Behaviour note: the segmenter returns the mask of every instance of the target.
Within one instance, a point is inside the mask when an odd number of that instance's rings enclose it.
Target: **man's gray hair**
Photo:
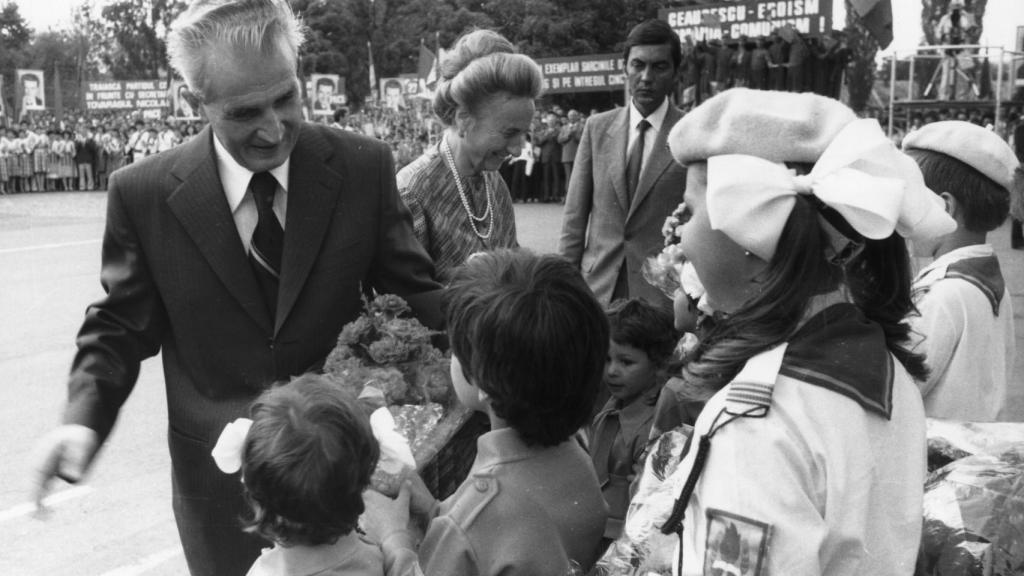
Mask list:
[[[215,51],[227,49],[257,51],[270,54],[273,50],[288,50],[297,61],[299,50],[305,38],[305,27],[296,16],[286,0],[195,0],[172,24],[167,39],[167,50],[170,64],[184,79],[193,95],[202,100],[206,82],[205,69],[208,58],[215,55]]]

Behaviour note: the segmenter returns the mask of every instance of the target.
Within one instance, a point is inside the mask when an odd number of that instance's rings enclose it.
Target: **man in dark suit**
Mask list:
[[[678,36],[664,21],[650,20],[635,26],[628,36],[624,58],[631,102],[629,106],[594,115],[586,122],[574,165],[564,212],[559,248],[560,253],[581,268],[584,277],[603,306],[615,298],[643,297],[656,304],[669,305],[667,298],[643,279],[641,268],[646,257],[657,253],[662,245],[661,227],[665,219],[681,201],[686,183],[686,171],[672,160],[666,141],[667,134],[683,114],[669,100],[669,94],[674,90],[681,60],[681,48]]]
[[[287,3],[280,0],[196,0],[173,27],[167,43],[172,64],[184,76],[196,105],[210,125],[192,141],[119,170],[110,179],[101,279],[107,295],[87,310],[71,372],[64,424],[41,440],[36,470],[37,498],[42,498],[55,475],[76,482],[91,463],[137,379],[141,360],[162,351],[168,408],[174,511],[189,568],[193,575],[238,576],[244,575],[265,543],[240,531],[238,519],[244,508],[239,477],[218,472],[209,453],[225,424],[247,414],[249,403],[273,382],[316,368],[333,347],[341,327],[361,312],[361,292],[368,287],[405,297],[428,325],[438,328],[441,322],[432,264],[413,234],[410,215],[397,194],[390,150],[376,140],[303,122],[301,91],[295,68],[302,32]]]

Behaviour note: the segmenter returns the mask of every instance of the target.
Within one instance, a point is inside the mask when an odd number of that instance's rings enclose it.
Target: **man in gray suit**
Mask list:
[[[580,268],[590,287],[604,306],[616,298],[642,297],[653,303],[668,305],[668,299],[644,280],[640,269],[646,257],[657,253],[662,244],[661,227],[664,220],[681,201],[686,181],[686,171],[672,160],[666,142],[667,134],[682,115],[667,97],[675,88],[681,60],[681,47],[677,34],[664,21],[648,20],[634,27],[628,37],[624,56],[631,100],[630,106],[594,115],[586,121],[568,190],[559,247],[559,252]]]

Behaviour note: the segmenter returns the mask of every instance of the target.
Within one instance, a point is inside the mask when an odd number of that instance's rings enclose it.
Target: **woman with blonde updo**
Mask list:
[[[447,283],[454,269],[466,261],[468,256],[478,251],[518,246],[513,208],[509,190],[497,171],[506,158],[519,155],[535,111],[534,100],[541,94],[542,78],[540,67],[529,57],[516,52],[514,45],[498,33],[488,30],[476,30],[461,37],[441,63],[441,79],[435,93],[432,109],[446,128],[439,143],[401,170],[397,176],[399,192],[412,213],[416,235],[434,261],[438,281]]]

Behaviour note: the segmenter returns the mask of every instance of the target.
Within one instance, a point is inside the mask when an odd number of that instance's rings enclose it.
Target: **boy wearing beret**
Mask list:
[[[993,247],[987,243],[987,234],[1001,225],[1008,215],[1013,174],[1018,162],[1010,147],[994,133],[968,122],[948,121],[931,123],[907,136],[902,147],[920,166],[927,185],[944,200],[947,212],[958,222],[955,232],[914,243],[914,255],[935,259],[914,278],[913,295],[920,315],[909,319],[920,340],[915,351],[925,353],[931,373],[921,388],[928,417],[970,421],[997,421],[1003,419],[1015,354],[1015,343],[1012,304]]]

